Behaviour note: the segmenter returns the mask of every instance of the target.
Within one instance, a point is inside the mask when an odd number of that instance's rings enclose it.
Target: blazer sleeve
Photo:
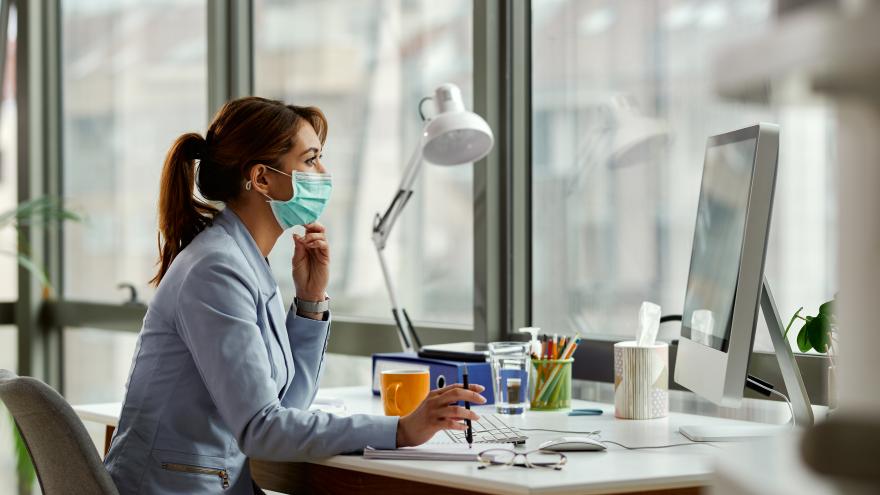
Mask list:
[[[248,456],[267,460],[292,461],[315,459],[361,449],[368,445],[380,448],[394,448],[396,443],[397,418],[366,415],[338,416],[322,413],[313,413],[283,406],[278,399],[271,375],[268,357],[257,321],[257,288],[241,275],[249,270],[241,268],[243,261],[225,253],[217,253],[194,265],[181,284],[176,322],[180,336],[191,353],[199,373],[220,415],[237,440],[239,448]]]
[[[324,322],[296,316],[296,306],[291,306],[286,318],[286,326],[295,367],[295,371],[291,385],[282,399],[282,405],[302,409],[308,409],[311,405],[317,392],[323,366],[330,328],[329,313]]]

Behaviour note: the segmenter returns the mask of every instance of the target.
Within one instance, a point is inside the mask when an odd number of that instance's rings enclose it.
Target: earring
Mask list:
[[[249,191],[252,187],[252,183],[249,179],[245,184],[245,189]]]

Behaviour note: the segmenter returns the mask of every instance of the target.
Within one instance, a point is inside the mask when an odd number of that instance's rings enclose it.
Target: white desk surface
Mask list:
[[[479,470],[475,463],[459,462],[368,460],[356,455],[342,455],[314,462],[326,466],[487,493],[547,494],[576,493],[584,494],[668,489],[709,484],[718,455],[736,445],[732,444],[697,445],[630,451],[610,444],[606,452],[569,452],[567,466],[560,471],[513,468],[508,469],[494,468]],[[666,418],[653,420],[621,420],[613,417],[613,405],[574,400],[574,408],[601,408],[605,413],[600,416],[569,417],[563,412],[545,412],[529,411],[521,416],[503,416],[508,424],[522,428],[540,428],[577,431],[601,430],[602,439],[618,441],[629,446],[661,445],[688,442],[678,431],[679,426],[693,424],[730,424],[738,421],[703,416],[675,413]],[[342,399],[351,413],[383,414],[381,402],[366,386],[321,389],[317,397]],[[82,420],[117,426],[120,403],[73,406]],[[540,431],[524,431],[529,437],[525,449],[533,449],[546,440],[566,434]],[[494,412],[493,406],[481,406],[473,408],[479,413]]]
[[[793,432],[777,437],[766,438],[745,444],[733,445],[725,455],[723,461],[718,463],[712,478],[713,495],[786,495],[794,493],[801,495],[841,495],[845,493],[869,493],[857,491],[855,486],[836,485],[831,479],[821,476],[810,470],[802,460],[800,450],[801,432]]]

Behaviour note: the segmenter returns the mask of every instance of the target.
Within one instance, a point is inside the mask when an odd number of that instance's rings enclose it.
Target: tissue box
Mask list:
[[[650,419],[668,416],[668,344],[664,342],[657,342],[649,346],[638,346],[635,341],[626,341],[614,344],[614,377],[615,416],[624,419]]]

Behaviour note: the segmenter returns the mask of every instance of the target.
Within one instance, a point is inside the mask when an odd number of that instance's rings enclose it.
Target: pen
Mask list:
[[[472,429],[472,423],[470,419],[466,419],[467,430],[466,431],[466,439],[470,449],[472,447],[473,440]],[[464,366],[463,371],[463,386],[467,391],[469,388],[468,377],[468,373],[467,366]],[[469,412],[470,408],[470,402],[466,400],[465,403],[465,407]]]

